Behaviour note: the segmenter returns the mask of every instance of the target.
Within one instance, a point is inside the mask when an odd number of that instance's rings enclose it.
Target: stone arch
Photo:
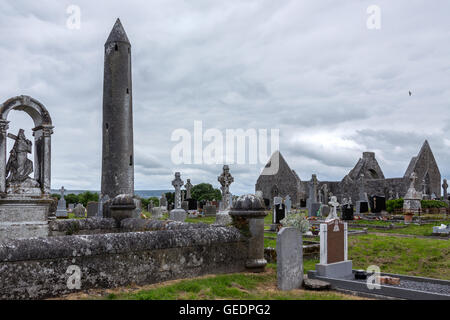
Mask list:
[[[34,122],[35,128],[32,129],[35,142],[34,143],[34,176],[35,180],[39,182],[41,189],[44,194],[50,194],[51,182],[51,136],[53,133],[53,127],[51,118],[47,110],[42,103],[31,97],[22,95],[9,99],[0,106],[0,192],[6,193],[6,157],[7,133],[9,121],[7,119],[10,111],[15,110],[24,111],[31,117]]]

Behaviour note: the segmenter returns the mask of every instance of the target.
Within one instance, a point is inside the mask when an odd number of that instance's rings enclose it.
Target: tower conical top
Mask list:
[[[129,40],[125,31],[119,18],[116,21],[114,26],[106,42],[106,43],[115,42],[124,42],[130,44]]]

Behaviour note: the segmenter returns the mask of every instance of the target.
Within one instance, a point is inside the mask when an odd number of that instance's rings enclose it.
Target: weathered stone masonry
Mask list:
[[[240,272],[244,270],[248,252],[248,241],[236,228],[218,227],[203,225],[197,226],[194,233],[189,224],[172,222],[168,225],[163,222],[149,223],[133,227],[134,221],[123,221],[130,229],[174,228],[171,230],[140,232],[112,233],[104,234],[64,236],[13,240],[0,244],[0,299],[39,299],[77,292],[68,288],[67,283],[73,271],[66,273],[71,265],[78,267],[81,272],[81,290],[96,288],[111,288],[133,284],[142,285],[183,278],[189,278],[209,274]]]

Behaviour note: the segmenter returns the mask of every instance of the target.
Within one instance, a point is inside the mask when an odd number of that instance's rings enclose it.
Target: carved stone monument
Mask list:
[[[415,214],[419,213],[421,209],[421,207],[422,193],[417,191],[416,192],[415,185],[417,178],[416,172],[412,172],[410,176],[410,186],[404,198],[403,212],[405,216],[405,223],[408,223],[412,221],[412,217]],[[406,219],[406,216],[409,216],[411,219]]]
[[[308,214],[310,217],[313,216],[317,216],[321,206],[320,202],[318,200],[318,183],[317,176],[313,173],[312,178],[308,184],[309,190],[309,196],[307,200],[307,204]]]
[[[185,184],[186,194],[186,199],[191,199],[191,191],[193,187],[193,186],[190,181],[190,179],[187,179],[187,183]]]
[[[49,233],[48,220],[57,218],[49,210],[53,201],[50,195],[51,177],[51,137],[53,130],[51,118],[45,107],[38,101],[28,96],[19,96],[10,99],[0,106],[0,192],[1,196],[0,201],[0,241],[9,238],[47,237]],[[27,157],[32,152],[33,142],[27,139],[24,129],[20,129],[16,136],[7,132],[9,122],[7,118],[11,110],[20,110],[25,112],[33,119],[35,128],[33,128],[34,144],[34,162]],[[9,158],[7,162],[7,138],[13,139],[14,145],[9,153]],[[33,177],[29,176],[34,173]]]
[[[61,197],[58,203],[56,214],[56,217],[59,218],[66,218],[68,217],[68,213],[66,207],[66,201],[64,197],[65,197],[65,190],[63,186],[60,190],[60,193]]]
[[[175,197],[174,202],[175,206],[173,210],[170,211],[170,215],[169,219],[171,220],[184,222],[187,216],[187,214],[185,210],[181,208],[181,188],[184,184],[183,180],[181,178],[181,174],[178,172],[175,173],[175,178],[172,182],[172,185],[175,189]]]
[[[226,225],[232,222],[231,216],[229,215],[229,211],[232,205],[232,195],[229,190],[230,186],[234,181],[234,177],[230,174],[228,165],[224,165],[222,174],[218,178],[219,183],[221,184],[222,198],[220,210],[216,215],[216,224]]]

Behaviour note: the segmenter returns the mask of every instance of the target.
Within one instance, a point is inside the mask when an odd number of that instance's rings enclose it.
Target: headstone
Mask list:
[[[330,206],[326,205],[322,205],[321,210],[321,217],[327,217],[330,213]]]
[[[377,214],[381,213],[381,212],[386,210],[386,199],[385,197],[377,196],[372,196],[370,200],[371,212]]]
[[[58,201],[58,205],[56,213],[56,217],[63,218],[67,218],[68,216],[66,205],[66,201],[64,197],[65,195],[65,190],[63,186],[60,190],[61,199]]]
[[[188,209],[189,211],[193,210],[197,210],[198,208],[198,204],[196,200],[194,199],[190,199],[186,200],[188,201]]]
[[[87,205],[87,217],[89,218],[97,216],[98,212],[99,204],[98,202],[89,202]]]
[[[316,265],[317,276],[319,276],[340,279],[349,279],[353,278],[352,265],[352,261],[348,259],[348,234],[347,223],[342,222],[338,218],[336,219],[326,220],[326,223],[320,225],[320,264]],[[333,209],[337,209],[337,206],[333,205]],[[333,199],[329,202],[334,202]]]
[[[76,206],[72,203],[71,202],[68,206],[69,213],[70,212],[72,212],[75,207]]]
[[[155,207],[151,209],[151,214],[152,218],[157,219],[162,218],[163,216],[163,212],[162,207]]]
[[[286,196],[285,201],[286,211],[286,215],[290,214],[292,206],[292,202],[290,196],[288,196],[290,195]]]
[[[153,211],[151,211],[154,207],[154,205],[153,200],[150,200],[148,204],[147,211],[151,213]]]
[[[183,201],[181,207],[183,209],[186,211],[187,211],[191,210],[189,208],[189,201]]]
[[[356,205],[356,214],[359,215],[362,213],[367,213],[369,210],[368,202],[362,201],[358,201]]]
[[[443,197],[444,201],[448,202],[448,186],[447,179],[444,179],[443,182],[442,186],[443,190]]]
[[[225,201],[224,206],[225,210],[230,208],[232,204],[228,201],[230,201],[229,194],[230,196],[230,189],[229,191],[230,186],[234,181],[234,179],[230,173],[229,171],[229,167],[228,165],[224,165],[222,174],[218,177],[218,180],[221,185],[222,196],[222,200]]]
[[[163,193],[160,199],[160,206],[163,207],[167,208],[167,199],[165,194]]]
[[[134,206],[135,204],[135,209],[133,211],[132,216],[135,218],[137,218],[141,216],[142,210],[142,203],[141,199],[135,198],[133,198]]]
[[[186,199],[191,199],[191,191],[193,187],[193,186],[190,181],[190,179],[187,179],[187,183],[185,184],[186,194]]]
[[[181,174],[178,172],[175,173],[175,178],[172,182],[172,185],[175,189],[175,197],[174,201],[175,209],[181,209],[181,188],[184,184],[183,180],[181,180]]]
[[[359,193],[359,201],[357,201],[356,206],[356,214],[358,215],[369,212],[369,206],[367,194],[365,191],[365,189],[364,174],[361,174],[360,180]]]
[[[280,197],[274,197],[273,202],[273,214],[271,230],[275,230],[276,228],[277,222],[276,222],[277,220],[279,221],[282,219],[277,219],[277,217],[277,207],[280,211],[279,206],[282,205],[282,198]]]
[[[353,205],[349,204],[348,204],[342,207],[342,220],[347,221],[353,221],[354,219],[354,209]]]
[[[275,206],[274,223],[275,224],[280,224],[280,221],[284,219],[286,216],[286,208],[284,204],[279,204]]]
[[[86,216],[86,211],[85,207],[81,204],[76,204],[78,205],[74,208],[73,212],[76,218],[85,218]]]
[[[336,196],[332,196],[330,201],[329,204],[331,208],[330,214],[327,217],[325,222],[337,219],[339,219],[337,215],[337,208],[339,205],[338,201],[337,203],[337,198]]]
[[[295,289],[299,289],[303,282],[303,256],[302,233],[298,228],[282,228],[277,237],[276,247],[277,259],[277,284],[279,290],[288,291]]]
[[[417,179],[417,175],[413,171],[410,177],[410,186],[408,190],[406,195],[404,196],[404,200],[403,211],[404,215],[411,215],[411,216],[420,212],[421,208],[421,204],[422,196],[421,192],[417,192],[415,188],[415,183]]]
[[[183,222],[186,220],[187,216],[187,212],[184,210],[180,208],[181,209],[174,209],[170,211],[169,220]]]
[[[203,207],[203,212],[205,216],[215,216],[217,213],[217,207],[213,205],[207,205]]]
[[[317,192],[318,184],[317,175],[313,174],[311,179],[308,184],[309,188],[309,196],[307,200],[307,204],[308,214],[311,218],[313,216],[317,216],[320,212],[320,208],[321,204],[318,200],[318,195],[317,197],[318,191]]]

